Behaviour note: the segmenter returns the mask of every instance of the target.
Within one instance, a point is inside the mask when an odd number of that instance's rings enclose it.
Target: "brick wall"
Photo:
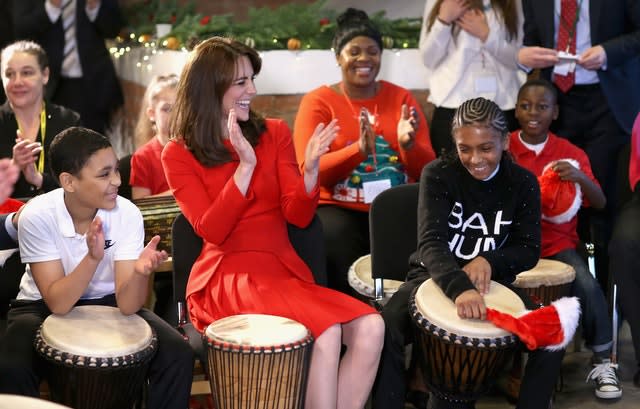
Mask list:
[[[275,8],[284,4],[292,3],[305,4],[313,3],[316,0],[298,0],[294,1],[280,0],[218,0],[214,1],[208,0],[195,0],[197,12],[204,14],[233,14],[236,19],[243,20],[247,18],[247,12],[249,7],[268,7]],[[145,0],[120,0],[121,7],[125,7],[132,4],[138,3]],[[187,0],[183,0],[182,4],[187,3]]]
[[[303,94],[294,94],[292,95],[259,95],[252,101],[252,109],[265,116],[285,119],[292,129],[299,104]],[[145,89],[143,86],[126,80],[121,80],[122,87],[125,97],[125,101],[124,108],[122,112],[124,123],[127,134],[132,135],[140,108]],[[412,90],[413,95],[420,104],[429,123],[431,118],[433,109],[432,105],[427,102],[428,90]]]

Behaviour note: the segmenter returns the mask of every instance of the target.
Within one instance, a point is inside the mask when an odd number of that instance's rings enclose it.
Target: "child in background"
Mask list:
[[[151,196],[167,196],[171,195],[160,158],[163,149],[170,137],[170,131],[169,124],[171,112],[176,99],[176,90],[179,77],[173,73],[168,75],[157,75],[153,77],[145,92],[135,131],[135,141],[138,148],[131,157],[131,169],[129,183],[131,187],[131,196],[133,200]],[[154,291],[156,298],[154,312],[166,320],[171,322],[172,298],[173,285],[171,276],[164,274],[154,275]]]
[[[169,187],[166,180],[160,159],[162,150],[169,139],[169,120],[172,108],[176,98],[176,89],[178,82],[178,76],[174,74],[160,75],[153,77],[146,90],[135,131],[135,141],[138,148],[131,158],[131,167],[130,184],[132,188],[132,198],[137,199],[149,196],[155,196],[170,195]]]
[[[49,151],[52,172],[61,187],[31,200],[24,208],[18,220],[21,258],[28,265],[21,282],[19,295],[11,302],[6,333],[0,344],[0,393],[17,394],[38,397],[40,380],[43,375],[33,344],[39,326],[51,314],[67,314],[75,305],[106,305],[116,307],[125,315],[138,314],[149,324],[157,335],[158,349],[150,364],[148,375],[149,389],[147,407],[151,409],[188,407],[193,369],[193,353],[190,347],[173,327],[142,306],[147,299],[149,274],[167,257],[166,252],[155,250],[160,238],[156,236],[143,248],[144,230],[141,212],[129,201],[116,194],[121,183],[116,156],[107,138],[89,129],[72,127],[55,136]]]
[[[585,152],[568,141],[549,132],[550,123],[558,117],[557,93],[552,84],[545,80],[531,80],[523,85],[518,94],[515,114],[522,128],[510,135],[510,151],[516,162],[540,177],[548,166],[563,180],[575,183],[579,186],[583,196],[582,205],[602,209],[606,203],[605,196],[592,172],[589,160]],[[610,358],[612,343],[612,326],[608,311],[607,302],[598,282],[590,273],[584,260],[576,250],[579,240],[577,232],[577,209],[574,212],[552,217],[542,215],[542,240],[541,257],[560,261],[571,265],[577,271],[572,294],[579,297],[582,311],[582,321],[583,333],[587,346],[593,351],[593,369],[587,378],[596,382],[595,394],[599,399],[616,399],[621,397],[622,389],[617,377],[617,364],[611,363]],[[543,209],[550,204],[545,204],[543,194]]]

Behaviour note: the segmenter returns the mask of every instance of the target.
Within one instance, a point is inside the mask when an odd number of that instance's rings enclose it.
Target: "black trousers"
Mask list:
[[[7,330],[0,344],[0,393],[15,394],[38,397],[40,381],[43,375],[43,363],[37,354],[33,346],[36,332],[45,318],[51,314],[43,300],[37,301],[14,301],[8,314],[8,323]],[[158,349],[149,366],[149,389],[147,407],[151,409],[171,409],[188,407],[193,373],[194,358],[192,349],[176,330],[149,310],[142,309],[137,313],[155,330],[158,340]],[[111,295],[97,300],[81,300],[77,305],[104,305],[115,306],[115,296]]]
[[[360,257],[370,253],[368,216],[368,212],[345,209],[337,206],[329,205],[318,206],[317,214],[322,222],[327,261],[326,266],[329,287],[350,295],[351,291],[348,281],[348,269]]]
[[[412,291],[424,282],[425,278],[416,278],[403,284],[385,306],[382,312],[386,327],[384,345],[377,377],[373,389],[373,409],[403,409],[406,391],[405,368],[405,345],[413,341],[414,324],[409,313],[409,299]],[[530,351],[522,381],[517,409],[543,409],[548,407],[554,390],[564,354],[564,350],[552,352],[544,350]]]
[[[638,268],[640,256],[640,183],[636,188],[633,198],[625,206],[619,214],[609,246],[610,264],[610,270],[617,285],[618,297],[618,303],[630,327],[636,360],[640,368],[640,310],[639,306],[640,292],[640,272]]]

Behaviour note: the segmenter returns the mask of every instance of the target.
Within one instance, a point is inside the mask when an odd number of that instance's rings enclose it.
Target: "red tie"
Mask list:
[[[561,11],[558,34],[557,47],[558,51],[566,51],[574,55],[576,51],[577,0],[561,0]],[[572,70],[565,76],[554,74],[554,82],[562,92],[567,92],[575,83],[575,70]]]

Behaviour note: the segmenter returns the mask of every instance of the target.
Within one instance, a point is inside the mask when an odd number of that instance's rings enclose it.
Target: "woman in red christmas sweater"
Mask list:
[[[295,122],[294,141],[298,162],[304,167],[304,153],[313,129],[319,124],[337,119],[340,129],[327,154],[320,159],[320,206],[317,212],[323,224],[327,253],[327,266],[330,287],[348,292],[347,273],[350,265],[359,257],[369,252],[368,211],[369,205],[377,193],[391,186],[417,180],[423,166],[435,158],[431,145],[427,124],[419,105],[409,91],[391,83],[376,79],[380,69],[382,49],[382,36],[363,11],[349,8],[337,20],[338,28],[332,43],[342,74],[342,82],[317,88],[303,97]]]

